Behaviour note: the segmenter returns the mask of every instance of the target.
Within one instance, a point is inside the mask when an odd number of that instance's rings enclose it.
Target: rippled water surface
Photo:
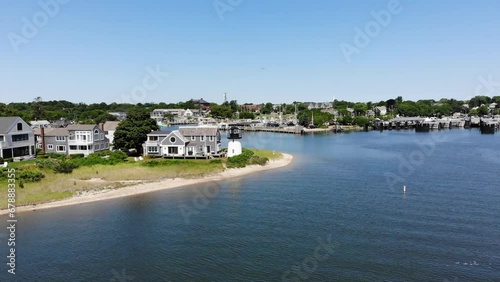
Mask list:
[[[500,135],[480,135],[477,130],[451,130],[429,133],[402,131],[300,136],[262,133],[246,134],[241,142],[246,146],[273,149],[294,154],[294,162],[288,167],[215,183],[186,187],[95,203],[19,214],[17,235],[18,245],[18,263],[16,277],[7,274],[5,265],[7,253],[5,238],[1,238],[2,266],[0,281],[304,281],[500,281]],[[403,195],[403,185],[407,185],[407,193]]]

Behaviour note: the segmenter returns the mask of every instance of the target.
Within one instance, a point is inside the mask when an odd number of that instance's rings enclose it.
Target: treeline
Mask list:
[[[110,112],[124,112],[126,113],[135,108],[140,108],[150,112],[158,108],[181,109],[195,109],[194,103],[190,100],[185,102],[171,103],[146,103],[142,104],[100,103],[87,104],[83,103],[74,103],[64,100],[42,101],[41,97],[36,97],[33,102],[23,103],[9,103],[11,104],[0,103],[0,116],[19,116],[26,121],[37,120],[47,120],[53,122],[62,118],[69,120],[74,120],[79,123],[85,123],[90,124],[103,122],[109,120],[114,120],[117,118],[108,114]]]
[[[261,105],[260,111],[249,110],[248,104],[241,105],[235,100],[220,104],[212,103],[211,107],[210,116],[216,118],[230,118],[253,119],[262,114],[280,113],[287,115],[298,113],[299,124],[307,126],[312,123],[316,126],[321,126],[327,123],[354,124],[363,125],[369,122],[375,117],[387,119],[397,116],[410,116],[433,117],[449,116],[455,113],[460,113],[480,116],[494,114],[500,114],[500,96],[477,96],[467,100],[446,99],[432,100],[404,101],[402,96],[384,101],[361,103],[335,100],[329,110],[321,109],[309,109],[306,103],[298,102],[279,104],[266,103]],[[0,103],[0,116],[21,116],[25,121],[36,120],[47,120],[53,122],[62,118],[75,121],[79,123],[97,123],[117,119],[108,112],[123,112],[127,113],[131,110],[137,108],[150,112],[156,109],[196,109],[195,105],[191,100],[175,103],[145,103],[141,104],[101,103],[86,104],[82,103],[74,103],[64,100],[42,101],[41,97],[36,97],[33,102],[23,103],[12,103],[8,104]],[[385,115],[376,110],[381,106],[385,106],[387,111]],[[493,103],[497,103],[496,107],[489,107]]]

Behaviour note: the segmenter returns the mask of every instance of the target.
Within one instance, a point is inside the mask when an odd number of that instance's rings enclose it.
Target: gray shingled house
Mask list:
[[[105,136],[104,131],[96,125],[83,125],[77,124],[75,125],[69,125],[65,128],[49,128],[44,130],[43,135],[41,130],[37,129],[35,133],[37,148],[42,148],[43,144],[45,144],[45,152],[49,153],[50,152],[69,155],[72,154],[83,154],[87,156],[92,153],[109,149],[109,140]]]
[[[19,117],[0,117],[0,157],[5,159],[10,158],[21,159],[30,159],[34,158],[36,154],[35,149],[35,142],[33,130],[24,120]]]
[[[190,127],[186,126],[173,131],[154,131],[148,134],[147,141],[143,144],[144,154],[152,156],[183,157],[181,156],[203,156],[219,154],[221,150],[221,139],[219,129],[216,127],[210,126]]]

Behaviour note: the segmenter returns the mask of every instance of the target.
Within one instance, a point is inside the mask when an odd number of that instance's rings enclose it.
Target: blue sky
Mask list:
[[[34,16],[39,15],[37,24],[43,23],[43,10],[39,4],[56,1],[5,0],[0,2],[0,102],[29,101],[40,95],[44,100],[64,99],[75,102],[174,102],[203,97],[207,100],[220,103],[226,91],[229,99],[244,103],[311,101],[329,101],[333,98],[355,101],[378,101],[401,96],[408,99],[470,98],[480,82],[478,78],[492,75],[493,79],[500,82],[500,16],[500,1],[492,0],[466,1],[434,1],[400,0],[398,14],[387,8],[393,0],[350,1],[318,0],[168,0],[160,1],[74,0],[58,5],[58,11],[33,35],[23,36],[24,18],[35,25]],[[368,44],[347,60],[340,46],[343,42],[355,47],[356,26],[361,30],[378,24],[381,29],[373,31]],[[387,11],[392,17],[385,26],[375,22],[372,12]],[[169,73],[156,81],[148,78],[147,67]],[[146,92],[135,92],[142,88],[145,77],[148,85]],[[214,3],[227,10],[223,13],[215,8]]]

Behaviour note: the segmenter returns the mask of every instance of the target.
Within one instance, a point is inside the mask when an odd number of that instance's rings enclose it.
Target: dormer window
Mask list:
[[[94,132],[94,134],[98,134],[100,132],[96,129]]]
[[[23,129],[22,123],[17,123],[17,129],[18,131],[22,131]]]

